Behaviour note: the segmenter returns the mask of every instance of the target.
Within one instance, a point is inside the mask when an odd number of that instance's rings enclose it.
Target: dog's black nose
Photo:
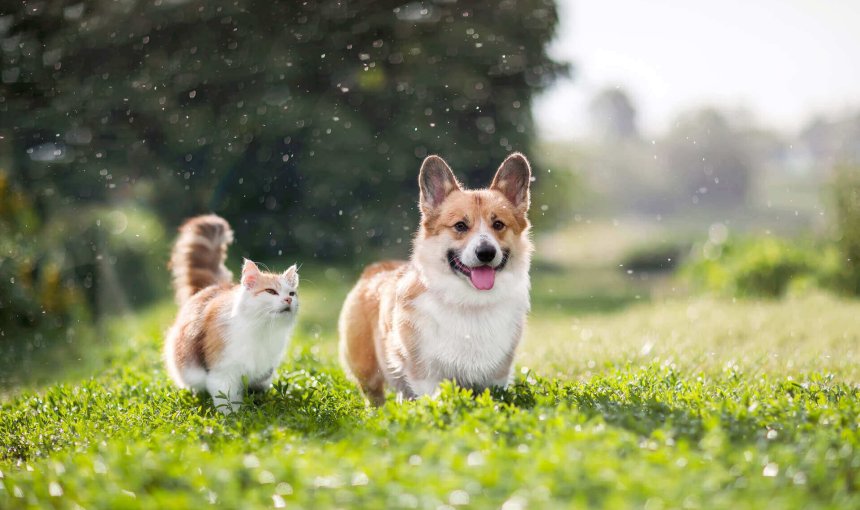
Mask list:
[[[486,263],[490,262],[495,258],[496,254],[496,248],[489,244],[480,244],[476,250],[476,255],[479,261]]]

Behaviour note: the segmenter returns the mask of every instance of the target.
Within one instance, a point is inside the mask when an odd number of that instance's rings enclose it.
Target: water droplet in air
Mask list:
[[[779,472],[779,467],[776,463],[770,462],[764,468],[762,474],[765,477],[776,477]]]

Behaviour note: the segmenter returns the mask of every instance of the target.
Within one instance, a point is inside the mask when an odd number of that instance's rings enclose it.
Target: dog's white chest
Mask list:
[[[449,307],[428,293],[414,300],[413,325],[418,338],[419,363],[429,371],[428,378],[431,384],[447,379],[456,379],[460,384],[468,386],[487,386],[497,382],[499,368],[509,362],[512,352],[520,338],[528,305],[528,297],[508,299],[491,305],[478,307]]]

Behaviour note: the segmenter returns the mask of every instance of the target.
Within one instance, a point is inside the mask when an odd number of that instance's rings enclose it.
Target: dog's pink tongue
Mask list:
[[[470,280],[476,288],[480,290],[487,290],[492,289],[494,285],[495,273],[494,268],[487,266],[471,267]]]

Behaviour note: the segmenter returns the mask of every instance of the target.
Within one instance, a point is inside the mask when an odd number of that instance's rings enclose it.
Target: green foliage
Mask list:
[[[389,246],[401,253],[416,220],[417,169],[422,158],[429,153],[442,153],[468,185],[486,185],[503,157],[512,150],[528,151],[533,136],[531,97],[567,69],[545,53],[558,21],[552,0],[405,3],[401,1],[194,1],[184,2],[91,2],[69,6],[67,2],[47,1],[34,8],[21,3],[4,11],[3,40],[16,41],[0,48],[4,77],[0,92],[0,141],[10,153],[13,177],[34,196],[47,219],[61,212],[64,205],[93,201],[104,204],[132,196],[172,226],[187,216],[213,210],[233,222],[248,255],[266,259],[285,252],[350,260]]]
[[[6,174],[0,170],[0,287],[3,296],[0,300],[0,325],[23,326],[50,323],[54,327],[70,316],[79,301],[74,283],[62,278],[60,263],[44,245],[43,228],[28,196],[13,188]]]
[[[772,238],[767,238],[759,241],[753,246],[739,254],[734,267],[734,285],[738,294],[744,296],[769,296],[774,297],[783,294],[791,280],[801,274],[810,270],[809,254],[804,252],[785,242],[778,241]]]
[[[849,253],[851,242],[841,238],[837,243],[808,242],[770,237],[761,238],[731,239],[721,244],[708,242],[694,248],[692,257],[683,265],[682,273],[696,288],[725,295],[744,297],[778,297],[789,291],[807,291],[813,288],[823,289],[842,294],[855,294],[856,273]]]
[[[635,272],[661,272],[674,270],[689,247],[681,243],[664,241],[663,242],[643,244],[636,246],[623,256],[620,267],[626,270],[631,270]]]
[[[835,210],[835,225],[838,237],[837,244],[842,260],[842,270],[833,283],[840,289],[855,295],[860,295],[860,167],[842,166],[835,169],[836,176],[833,188],[833,194]]]
[[[22,367],[29,367],[41,351],[57,359],[70,354],[59,347],[78,341],[92,333],[92,316],[110,312],[127,311],[130,307],[144,305],[165,295],[169,286],[166,265],[169,247],[167,238],[158,220],[152,213],[133,207],[66,207],[62,212],[42,219],[32,197],[10,181],[7,174],[0,172],[0,355],[0,382],[8,382],[9,372],[23,372]]]
[[[66,241],[65,252],[74,254],[89,271],[93,271],[89,297],[99,312],[124,312],[131,308],[149,304],[155,299],[168,295],[170,286],[167,265],[172,238],[168,236],[159,220],[151,211],[131,205],[110,207],[95,206],[75,209],[76,221],[59,227],[59,232],[86,240],[85,252],[77,253],[83,243]],[[86,280],[87,275],[78,274]]]
[[[714,243],[708,242],[697,248],[702,253],[685,265],[684,271],[687,277],[697,286],[705,290],[741,297],[777,297],[783,295],[793,280],[803,276],[815,275],[816,267],[816,253],[813,248],[804,248],[799,244],[773,237],[764,237],[745,240],[732,239],[723,243]]]
[[[88,317],[88,307],[82,286],[76,281],[56,243],[57,239],[49,234],[49,227],[42,222],[29,196],[12,186],[6,173],[0,170],[0,384],[7,383],[13,367],[19,370],[28,367],[28,358],[34,351],[55,347],[64,340],[71,340],[82,332],[72,327]]]
[[[42,220],[26,194],[9,187],[4,175],[0,173],[0,199],[4,199],[5,205],[0,207],[0,248],[0,271],[4,271],[3,287],[8,288],[9,303],[2,308],[9,314],[0,317],[0,325],[18,322],[24,325],[34,325],[42,321],[62,320],[83,304],[88,308],[113,308],[126,309],[130,306],[147,304],[157,297],[164,296],[169,285],[166,269],[170,241],[156,217],[147,211],[132,207],[79,207],[69,208],[47,220]],[[16,308],[10,300],[15,300],[28,305]]]

